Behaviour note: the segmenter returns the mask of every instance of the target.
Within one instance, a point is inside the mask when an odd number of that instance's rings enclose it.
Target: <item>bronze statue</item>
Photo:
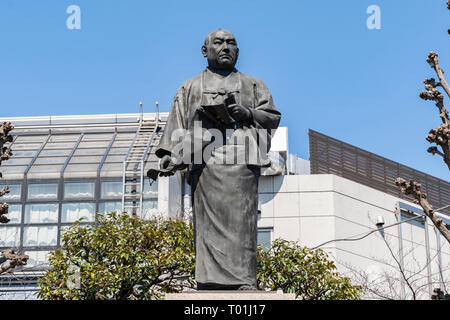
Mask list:
[[[266,167],[270,165],[267,155],[271,135],[278,126],[281,115],[274,105],[271,95],[262,81],[239,72],[235,68],[239,53],[235,37],[228,31],[219,29],[208,35],[201,50],[208,63],[208,67],[197,76],[184,82],[178,90],[173,100],[167,123],[156,154],[160,159],[160,169],[156,174],[171,175],[177,170],[187,170],[192,195],[196,253],[195,276],[198,290],[256,290],[257,222],[258,198],[258,182],[261,167]],[[236,143],[235,137],[247,133],[259,140],[264,134],[265,148],[256,161],[245,161],[229,163],[228,158],[235,159],[245,150],[245,143]],[[213,148],[208,157],[202,157],[200,161],[195,161],[195,153],[202,152],[213,143],[219,144],[218,148]],[[181,139],[194,147],[180,149],[179,140],[173,138],[175,131],[183,132]],[[196,122],[203,135],[195,137],[194,129]],[[147,175],[154,178],[155,170],[150,170]],[[206,133],[213,130],[221,135]],[[225,163],[216,160],[226,158]],[[195,143],[200,139],[200,144]]]

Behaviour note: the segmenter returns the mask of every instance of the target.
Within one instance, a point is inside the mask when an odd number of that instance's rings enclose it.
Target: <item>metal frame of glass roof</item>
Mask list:
[[[2,185],[20,185],[20,197],[13,199],[1,199],[11,205],[20,208],[20,217],[18,222],[7,223],[4,228],[18,228],[18,244],[15,248],[24,252],[49,251],[59,247],[61,229],[73,223],[62,220],[64,206],[82,204],[86,204],[94,208],[94,212],[100,212],[103,205],[121,203],[121,195],[111,197],[102,195],[103,183],[122,183],[122,174],[123,162],[139,127],[140,114],[109,115],[9,118],[0,120],[12,122],[15,128],[11,133],[14,140],[10,143],[13,155],[10,160],[3,162],[0,170],[3,174]],[[24,245],[24,232],[31,227],[57,227],[57,240],[55,245]],[[57,220],[43,221],[27,221],[27,211],[33,205],[57,206]],[[91,198],[78,197],[67,199],[65,195],[65,188],[68,183],[93,183],[93,193]],[[37,199],[30,197],[29,186],[35,184],[44,186],[56,185],[55,197],[51,199]],[[157,200],[157,190],[145,190],[144,201],[152,208]],[[159,159],[150,151],[146,158],[145,170],[157,165]],[[169,113],[160,113],[159,124],[163,130]],[[156,113],[143,114],[144,119],[155,119]]]
[[[97,177],[95,176],[114,177],[120,177],[122,169],[121,165],[134,138],[139,125],[139,114],[128,114],[116,115],[96,115],[92,116],[96,123],[87,116],[59,117],[37,117],[33,122],[33,118],[7,118],[0,121],[10,121],[15,125],[15,129],[10,133],[15,137],[12,143],[13,157],[8,161],[3,163],[0,169],[4,175],[4,180],[38,179],[58,178]],[[159,116],[163,127],[168,114],[163,113]],[[155,156],[149,155],[145,161],[156,162]],[[154,118],[155,114],[144,114],[144,118]],[[146,167],[150,167],[147,162]]]

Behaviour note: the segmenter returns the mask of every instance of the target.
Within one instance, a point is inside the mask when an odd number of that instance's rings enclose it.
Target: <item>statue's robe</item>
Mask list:
[[[188,181],[191,186],[193,209],[196,256],[195,277],[198,284],[211,289],[246,285],[256,287],[257,225],[258,197],[258,183],[260,167],[270,166],[270,161],[263,153],[256,161],[243,163],[223,164],[214,163],[215,160],[233,147],[238,155],[244,146],[238,146],[224,135],[223,142],[225,146],[212,153],[211,158],[204,160],[200,163],[188,165]],[[215,128],[224,133],[225,127],[205,115],[203,107],[225,92],[234,94],[237,103],[250,109],[252,115],[250,120],[242,123],[235,132],[249,132],[253,130],[253,136],[260,134],[260,130],[255,134],[256,129],[267,129],[265,153],[270,149],[270,137],[278,126],[281,116],[275,107],[270,93],[262,81],[234,70],[227,77],[222,77],[207,68],[199,75],[183,83],[175,95],[164,132],[156,153],[159,158],[169,154],[175,158],[181,158],[179,150],[175,151],[178,141],[172,141],[171,136],[173,132],[180,129],[186,131],[185,137],[191,137],[195,121],[201,121],[202,130]],[[203,141],[201,148],[205,148],[211,141]],[[192,147],[191,154],[195,151]]]

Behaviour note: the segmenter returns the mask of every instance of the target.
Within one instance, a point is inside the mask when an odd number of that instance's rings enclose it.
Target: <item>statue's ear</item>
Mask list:
[[[201,48],[202,54],[206,59],[207,56],[207,48],[204,44]]]

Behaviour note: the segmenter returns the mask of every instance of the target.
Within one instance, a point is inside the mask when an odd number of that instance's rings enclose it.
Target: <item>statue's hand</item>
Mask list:
[[[251,117],[251,112],[249,109],[238,104],[233,104],[228,107],[229,109],[230,115],[237,121],[245,121],[250,119]]]
[[[173,176],[174,174],[174,172],[173,171],[169,171],[167,172],[160,172],[160,173],[159,175],[163,177]]]
[[[161,158],[160,163],[160,169],[167,169],[171,163],[172,161],[172,159],[170,155],[165,155]]]
[[[165,177],[174,175],[176,166],[174,159],[170,155],[166,155],[161,158],[159,165],[160,168],[159,175]]]

